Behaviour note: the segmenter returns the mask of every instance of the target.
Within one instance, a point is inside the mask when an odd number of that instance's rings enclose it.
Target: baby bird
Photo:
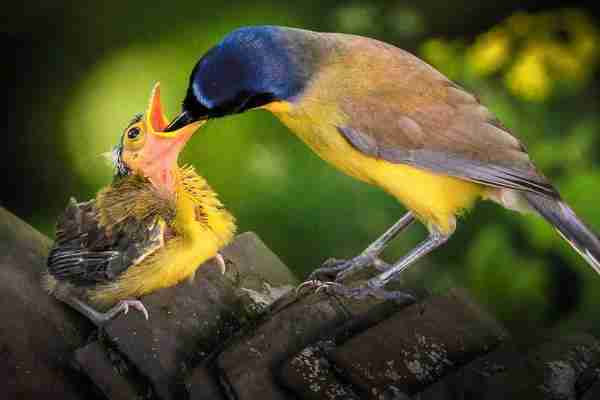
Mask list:
[[[99,191],[95,199],[80,204],[72,199],[57,224],[56,240],[49,254],[43,285],[48,292],[81,312],[99,327],[121,312],[127,313],[129,307],[137,308],[148,318],[148,311],[137,298],[159,289],[172,286],[187,278],[193,278],[196,270],[203,262],[215,257],[224,271],[224,262],[218,251],[231,241],[236,229],[234,217],[227,211],[204,179],[190,166],[178,167],[177,157],[189,139],[202,123],[195,123],[173,132],[162,132],[167,124],[160,102],[160,90],[158,82],[153,90],[147,112],[134,118],[122,135],[120,142],[112,152],[115,174],[112,184]]]

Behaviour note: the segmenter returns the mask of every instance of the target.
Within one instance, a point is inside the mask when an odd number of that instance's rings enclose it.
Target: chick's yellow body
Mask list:
[[[177,179],[177,191],[173,200],[174,210],[173,220],[166,225],[163,245],[134,265],[130,266],[112,283],[97,286],[90,292],[89,297],[92,302],[101,306],[106,306],[126,298],[138,297],[162,288],[173,286],[191,276],[202,263],[215,256],[220,249],[230,242],[236,230],[234,217],[224,209],[216,194],[201,177],[194,172],[193,167],[179,168]]]
[[[59,298],[77,297],[101,309],[107,308],[123,300],[139,297],[159,289],[172,286],[193,275],[202,263],[214,257],[232,238],[236,229],[234,217],[225,209],[210,186],[190,166],[175,169],[176,192],[168,198],[162,197],[148,180],[136,175],[121,178],[99,192],[95,200],[77,204],[73,199],[58,223],[57,240],[51,252],[49,270],[43,277],[45,289]]]

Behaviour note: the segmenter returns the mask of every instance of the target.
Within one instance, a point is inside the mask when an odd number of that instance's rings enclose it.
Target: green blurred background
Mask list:
[[[82,2],[24,2],[5,10],[2,21],[4,95],[7,100],[2,163],[4,184],[1,204],[52,237],[54,221],[72,195],[84,201],[111,180],[111,169],[100,155],[111,148],[134,113],[144,111],[153,83],[160,80],[167,114],[172,117],[179,109],[190,71],[198,57],[232,28],[253,24],[279,24],[324,31],[352,32],[386,40],[421,56],[462,85],[477,93],[502,121],[526,143],[533,158],[582,217],[600,232],[600,209],[596,205],[600,194],[599,19],[590,6],[594,2],[529,1],[481,2],[470,0],[442,1],[317,1],[297,3],[277,1],[180,1],[176,2],[106,1],[89,4]],[[238,219],[240,231],[254,230],[301,278],[330,256],[353,257],[405,212],[394,199],[374,188],[342,175],[314,155],[267,112],[259,111],[211,122],[190,142],[182,160],[195,165]],[[457,284],[466,288],[514,331],[590,329],[600,334],[600,278],[540,219],[507,211],[493,204],[482,203],[462,221],[452,242],[413,268],[410,279],[417,279],[436,292]],[[391,246],[384,257],[393,262],[427,234],[422,227],[414,227]]]

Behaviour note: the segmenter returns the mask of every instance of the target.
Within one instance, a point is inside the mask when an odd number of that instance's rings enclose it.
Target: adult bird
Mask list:
[[[546,219],[596,271],[600,273],[600,241],[566,204],[549,181],[534,165],[521,142],[475,97],[420,59],[392,45],[361,36],[335,33],[322,33],[277,26],[243,27],[232,32],[200,58],[192,72],[181,112],[165,130],[178,129],[196,121],[238,113],[257,108],[269,110],[322,158],[350,176],[381,188],[397,198],[410,211],[357,257],[318,269],[317,273],[336,273],[337,282],[351,272],[373,263],[389,241],[417,218],[429,229],[428,238],[386,270],[359,288],[333,287],[336,292],[360,298],[369,294],[386,298],[403,298],[403,293],[386,292],[383,287],[418,259],[447,241],[455,230],[457,217],[479,199],[488,199],[514,210],[536,212]]]
[[[148,313],[143,304],[136,298],[161,288],[168,287],[194,275],[197,269],[204,261],[216,257],[224,272],[224,262],[218,251],[231,240],[235,231],[235,222],[204,179],[195,172],[192,166],[179,167],[177,163],[178,155],[192,135],[202,123],[193,123],[173,132],[161,132],[168,122],[161,110],[159,84],[154,87],[147,112],[134,118],[122,134],[119,145],[114,148],[112,156],[116,171],[112,184],[99,191],[95,199],[79,204],[73,198],[58,222],[55,243],[50,251],[43,283],[47,291],[81,312],[97,325],[102,325],[122,311],[126,313],[130,306],[140,310],[148,319]]]

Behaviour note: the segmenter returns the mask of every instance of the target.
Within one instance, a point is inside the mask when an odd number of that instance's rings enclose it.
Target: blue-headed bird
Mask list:
[[[458,216],[480,199],[492,200],[507,208],[523,212],[532,211],[544,217],[595,270],[600,273],[600,240],[575,214],[544,175],[535,167],[524,146],[476,97],[415,56],[395,46],[369,38],[347,34],[314,32],[306,30],[273,26],[258,26],[236,29],[201,57],[193,69],[181,112],[165,130],[178,129],[196,121],[239,113],[259,107],[270,111],[322,158],[350,176],[381,188],[399,200],[410,211],[354,259],[327,265],[317,270],[317,276],[335,273],[337,282],[353,271],[375,262],[387,243],[417,218],[429,231],[428,237],[405,256],[361,287],[349,288],[339,285],[332,286],[336,292],[358,298],[371,295],[387,298],[411,298],[401,292],[387,292],[382,288],[418,259],[446,242],[455,230]]]
[[[158,83],[154,88],[146,114],[136,116],[126,128],[111,155],[116,170],[112,184],[99,191],[95,199],[80,203],[72,199],[57,224],[56,241],[50,251],[42,283],[48,292],[78,310],[99,326],[130,307],[138,309],[148,318],[148,311],[137,298],[156,290],[174,285],[187,278],[192,278],[201,263],[215,257],[224,272],[224,262],[218,251],[232,239],[236,228],[234,218],[224,207],[208,184],[191,166],[179,167],[177,163],[178,155],[202,122],[193,123],[172,132],[162,132],[168,121],[162,113]]]

